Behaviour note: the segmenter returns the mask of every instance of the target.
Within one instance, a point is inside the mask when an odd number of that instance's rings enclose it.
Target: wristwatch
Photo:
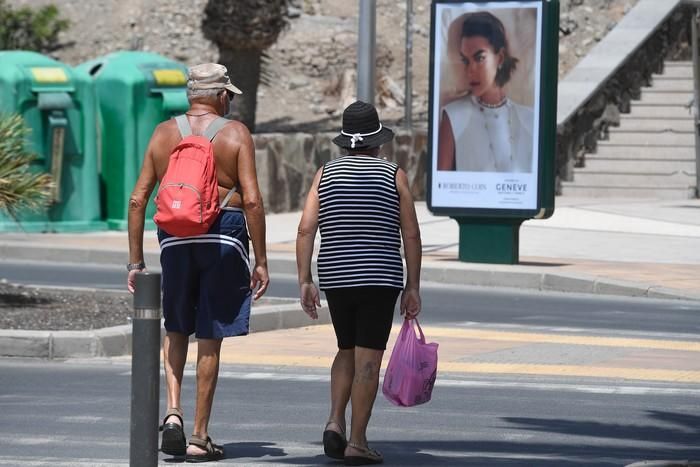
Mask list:
[[[127,271],[138,270],[142,270],[146,268],[146,264],[142,261],[138,263],[128,263],[126,266]]]

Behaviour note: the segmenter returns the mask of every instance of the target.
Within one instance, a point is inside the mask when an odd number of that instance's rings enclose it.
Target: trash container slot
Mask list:
[[[73,107],[73,101],[70,95],[66,92],[38,92],[38,108],[43,111],[54,110],[65,110]]]
[[[101,69],[103,67],[104,63],[97,63],[97,64],[91,67],[88,72],[91,76],[95,76]]]
[[[53,181],[51,197],[54,203],[60,203],[62,200],[62,194],[61,189],[64,160],[65,138],[66,129],[68,122],[62,112],[58,111],[53,111],[49,117],[50,141],[49,141],[51,153],[51,174]]]
[[[151,91],[155,94],[161,94],[163,99],[163,111],[170,114],[183,113],[188,110],[189,106],[185,89],[181,88],[179,89],[172,89],[168,90],[160,89],[155,89]]]

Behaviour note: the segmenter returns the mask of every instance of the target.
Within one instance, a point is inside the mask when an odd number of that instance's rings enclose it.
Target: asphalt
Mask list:
[[[431,215],[423,202],[416,205],[423,243],[422,281],[446,284],[516,288],[534,290],[687,300],[700,300],[700,199],[677,200],[581,199],[558,197],[554,215],[550,219],[525,221],[520,230],[520,263],[513,265],[466,263],[458,261],[459,228],[453,219]],[[120,264],[127,263],[128,244],[126,232],[105,231],[82,233],[0,233],[0,259]],[[130,351],[130,325],[89,332],[47,331],[0,331],[0,356],[18,356],[57,358],[123,355]],[[300,213],[267,214],[267,244],[271,279],[277,274],[296,274],[294,253],[296,232]],[[281,300],[279,304],[254,308],[251,324],[254,332],[303,326],[310,324],[301,314],[295,301]],[[154,231],[147,231],[144,240],[146,264],[157,265],[159,250]],[[327,310],[323,309],[321,323],[328,323]]]

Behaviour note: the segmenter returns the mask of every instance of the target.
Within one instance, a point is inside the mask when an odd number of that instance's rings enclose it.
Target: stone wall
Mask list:
[[[324,163],[343,155],[342,150],[332,143],[335,133],[289,133],[254,134],[256,150],[256,162],[259,182],[267,212],[285,212],[301,210],[315,174]],[[382,147],[381,156],[396,163],[407,172],[413,194],[417,200],[425,200],[427,153],[427,133],[423,131],[398,130],[394,140]]]
[[[557,128],[556,172],[557,180],[557,194],[561,194],[560,181],[573,181],[573,169],[584,165],[584,154],[595,151],[598,141],[608,137],[608,127],[619,125],[621,113],[629,113],[632,100],[640,99],[642,87],[651,86],[652,74],[663,73],[664,60],[691,60],[691,39],[690,22],[694,9],[686,5],[678,7],[665,23],[636,51],[625,62],[595,94],[567,121]]]

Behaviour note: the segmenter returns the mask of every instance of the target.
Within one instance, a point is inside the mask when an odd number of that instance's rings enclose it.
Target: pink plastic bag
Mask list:
[[[414,406],[428,402],[431,398],[433,387],[435,382],[438,358],[438,343],[426,343],[424,334],[417,320],[404,320],[393,350],[385,374],[382,388],[382,392],[389,401],[398,406]],[[417,337],[413,326],[414,321],[421,336]]]

